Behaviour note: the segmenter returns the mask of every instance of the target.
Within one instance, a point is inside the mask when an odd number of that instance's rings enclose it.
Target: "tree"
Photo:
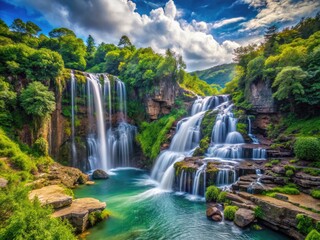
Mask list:
[[[32,115],[37,122],[41,124],[43,120],[51,114],[55,109],[56,104],[55,103],[55,99],[54,94],[53,92],[48,90],[48,87],[44,86],[42,83],[38,82],[33,82],[28,85],[26,89],[21,90],[20,101],[21,105],[26,112],[27,114]]]
[[[265,40],[265,46],[264,52],[265,56],[269,56],[276,52],[278,47],[277,38],[277,33],[278,27],[275,25],[271,25],[273,26],[268,27],[266,31],[264,36]]]
[[[11,27],[12,30],[19,33],[26,33],[26,25],[21,19],[17,18],[18,19],[14,19],[14,20],[10,27]]]
[[[133,46],[129,38],[127,37],[129,36],[123,35],[120,39],[119,43],[118,44],[119,47],[131,47]]]
[[[30,63],[28,68],[26,72],[27,78],[33,80],[37,80],[41,81],[53,79],[59,75],[62,71],[64,67],[64,63],[62,59],[61,55],[48,49],[41,49],[33,53],[30,57]]]
[[[30,21],[27,21],[26,24],[26,32],[31,36],[39,34],[37,33],[41,31],[41,28],[37,25],[34,23]]]
[[[293,67],[289,66],[291,67],[286,67],[282,69],[280,73],[277,75],[272,87],[277,87],[277,91],[272,96],[278,100],[283,100],[288,99],[288,100],[290,104],[290,109],[293,113],[294,111],[294,104],[298,97],[301,97],[305,92],[303,87],[301,83],[307,76],[307,74],[299,67]]]
[[[8,127],[12,127],[12,117],[11,112],[16,100],[16,93],[10,90],[10,86],[9,83],[5,82],[3,77],[0,77],[0,125]]]
[[[89,35],[86,42],[87,43],[86,46],[86,56],[87,64],[87,68],[91,68],[89,67],[93,66],[94,53],[96,52],[95,40],[94,39],[91,35]]]
[[[71,30],[66,28],[57,28],[53,29],[53,30],[49,32],[49,36],[52,38],[59,38],[61,37],[70,35],[71,36],[76,37],[75,33]]]

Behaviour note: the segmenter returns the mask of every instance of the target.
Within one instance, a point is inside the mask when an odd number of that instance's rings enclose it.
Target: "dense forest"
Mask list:
[[[48,217],[54,209],[48,207],[42,207],[38,201],[31,202],[28,198],[28,192],[32,187],[25,187],[28,182],[35,180],[40,173],[45,173],[54,160],[49,156],[47,139],[42,130],[47,127],[45,123],[56,108],[56,92],[62,92],[66,85],[71,72],[106,73],[117,76],[125,83],[129,92],[139,92],[139,96],[128,104],[128,114],[138,127],[139,131],[136,140],[144,155],[150,161],[145,165],[150,166],[158,155],[169,131],[178,120],[188,112],[181,96],[175,100],[175,108],[168,114],[164,114],[154,121],[137,115],[145,111],[141,106],[140,101],[144,96],[155,92],[157,84],[163,79],[178,85],[193,97],[198,96],[208,96],[220,94],[230,94],[237,110],[236,114],[239,118],[253,114],[254,110],[250,97],[251,85],[262,81],[271,88],[279,116],[276,121],[268,126],[267,137],[274,139],[272,147],[290,149],[301,160],[319,160],[320,148],[319,138],[320,134],[320,13],[313,18],[302,19],[296,26],[280,30],[274,25],[267,28],[263,44],[244,46],[236,49],[234,54],[235,72],[231,74],[234,65],[229,65],[227,70],[223,69],[209,75],[216,78],[221,73],[224,79],[227,75],[233,79],[222,88],[211,81],[201,81],[202,75],[188,73],[183,58],[169,49],[163,54],[156,53],[152,48],[136,48],[127,36],[122,36],[117,45],[103,42],[97,45],[90,34],[85,42],[68,28],[56,28],[49,32],[49,36],[42,34],[40,27],[29,21],[25,22],[16,18],[10,26],[0,19],[0,176],[8,180],[8,187],[0,191],[0,239],[44,239],[74,239],[74,230],[68,222],[55,218]],[[32,128],[32,144],[28,145],[22,142],[18,132],[27,124]],[[245,130],[246,126],[239,122],[237,127]],[[319,167],[319,161],[314,161],[311,167]],[[206,134],[210,137],[213,122]],[[223,87],[224,83],[220,79],[218,83]],[[208,123],[212,116],[206,115]],[[311,234],[319,234],[315,229]]]

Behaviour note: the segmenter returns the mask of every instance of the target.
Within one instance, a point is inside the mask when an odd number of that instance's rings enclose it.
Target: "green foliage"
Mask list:
[[[318,139],[314,137],[299,137],[296,141],[294,145],[294,152],[297,158],[301,160],[315,161],[320,160],[320,143]]]
[[[55,100],[54,93],[50,91],[48,91],[48,87],[44,86],[42,83],[38,82],[31,82],[27,87],[27,88],[22,90],[20,97],[21,106],[23,107],[27,114],[43,119],[53,112],[55,109]]]
[[[298,231],[306,235],[313,229],[313,223],[311,218],[302,214],[298,214],[296,215],[297,227]]]
[[[108,210],[105,210],[101,211],[95,211],[90,213],[88,217],[89,224],[90,226],[94,226],[96,223],[100,222],[105,219],[109,217],[109,215],[107,211]]]
[[[17,187],[11,186],[7,189],[0,191],[0,201],[1,205],[0,212],[0,239],[6,240],[17,239],[62,239],[76,239],[72,232],[72,227],[65,221],[63,221],[58,218],[51,218],[52,209],[47,207],[41,207],[39,201],[30,202],[28,199],[28,189],[20,185]]]
[[[271,194],[272,196],[275,195],[271,193],[281,193],[291,195],[299,195],[300,193],[300,192],[295,185],[287,185],[282,187],[277,187],[273,188],[270,190],[265,191],[264,194],[269,195]]]
[[[264,214],[261,208],[261,207],[258,206],[254,208],[254,214],[256,218],[262,218]]]
[[[316,189],[315,189],[311,191],[311,195],[313,198],[320,199],[320,190]]]
[[[269,162],[273,165],[276,165],[280,163],[280,160],[276,159],[274,159]]]
[[[227,192],[221,191],[218,196],[217,201],[217,202],[222,203],[226,202],[227,198],[226,200]]]
[[[294,175],[294,171],[289,169],[289,171],[288,169],[285,173],[287,177],[292,177]]]
[[[220,193],[220,189],[219,189],[215,186],[209,186],[209,188],[208,186],[206,190],[205,197],[207,202],[217,201],[218,198]]]
[[[320,176],[320,170],[312,168],[304,168],[301,170],[305,173],[309,174],[313,176]]]
[[[150,123],[146,122],[142,122],[139,133],[136,138],[140,145],[145,156],[149,157],[152,160],[156,158],[160,151],[161,144],[165,143],[166,135],[176,120],[187,112],[183,109],[168,115],[167,115],[157,120]]]
[[[320,234],[317,230],[313,229],[313,231],[312,229],[306,237],[305,240],[320,240]]]
[[[37,139],[33,145],[33,147],[34,151],[38,153],[41,156],[47,156],[48,154],[48,150],[49,148],[48,143],[46,139],[42,137],[41,137]]]
[[[3,77],[0,77],[0,126],[8,127],[8,128],[12,126],[12,121],[13,121],[11,112],[15,104],[16,100],[16,93],[12,91],[11,91],[9,83],[5,82]]]
[[[224,218],[227,220],[233,221],[235,217],[235,214],[238,209],[238,207],[236,206],[226,206],[224,210]]]

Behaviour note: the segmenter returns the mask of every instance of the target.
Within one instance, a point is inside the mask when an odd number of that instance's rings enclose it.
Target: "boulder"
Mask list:
[[[237,226],[242,227],[242,228],[247,226],[252,223],[255,219],[254,211],[248,209],[242,208],[239,208],[235,214],[235,217],[234,222]]]
[[[68,195],[65,193],[65,189],[60,186],[56,185],[51,185],[39,189],[33,190],[29,193],[29,199],[32,200],[36,198],[38,198],[38,199],[42,205],[50,205],[55,209],[61,208],[64,207],[71,205],[72,201],[72,197]]]
[[[0,188],[5,188],[7,186],[8,182],[9,181],[3,178],[0,178]]]
[[[96,212],[104,210],[106,206],[106,203],[105,203],[93,198],[80,198],[82,199],[77,199],[73,201],[71,205],[68,207],[63,208],[53,213],[52,217],[58,217],[63,219],[67,219],[70,223],[76,230],[77,233],[81,233],[85,231],[86,230],[88,226],[89,221],[88,223],[89,214],[93,212]]]
[[[92,175],[92,178],[95,179],[108,179],[109,177],[107,173],[103,170],[99,169],[98,169],[94,171]]]
[[[211,218],[212,220],[218,222],[222,221],[222,216],[218,215],[213,215]]]

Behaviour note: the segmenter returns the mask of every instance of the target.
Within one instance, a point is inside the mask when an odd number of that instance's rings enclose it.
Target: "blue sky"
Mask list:
[[[96,42],[117,43],[120,37],[125,34],[129,36],[133,43],[139,47],[146,47],[150,46],[158,52],[163,53],[168,47],[183,56],[189,70],[204,69],[216,65],[231,62],[233,50],[239,46],[251,43],[257,43],[263,40],[263,33],[268,26],[275,24],[280,28],[294,25],[303,17],[314,16],[320,9],[320,1],[316,0],[203,0],[158,0],[154,1],[150,0],[46,0],[0,0],[0,17],[9,25],[16,18],[33,21],[40,26],[46,35],[54,27],[66,27],[72,29],[80,37],[84,39],[90,34],[95,38]]]

